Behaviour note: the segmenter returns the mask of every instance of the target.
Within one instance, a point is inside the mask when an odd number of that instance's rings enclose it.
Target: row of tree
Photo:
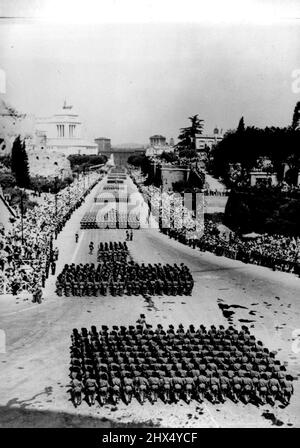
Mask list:
[[[300,168],[300,102],[298,102],[295,107],[291,125],[283,128],[275,127],[267,127],[263,129],[252,126],[245,127],[244,118],[242,117],[236,130],[231,130],[226,133],[222,141],[217,144],[213,149],[211,153],[211,163],[210,168],[216,177],[222,177],[226,183],[230,183],[230,174],[229,170],[230,164],[240,163],[245,176],[252,168],[256,167],[257,160],[262,157],[270,159],[274,169],[281,181],[283,178],[283,164],[287,163],[290,169],[290,174],[289,178],[291,183],[295,182],[297,178],[297,174]]]
[[[89,169],[90,167],[103,164],[107,162],[107,157],[104,155],[86,155],[74,154],[67,157],[70,162],[72,171],[75,172],[83,172]]]

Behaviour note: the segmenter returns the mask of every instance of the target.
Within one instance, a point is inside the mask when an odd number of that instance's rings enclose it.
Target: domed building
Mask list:
[[[46,118],[36,118],[36,131],[45,136],[44,145],[49,150],[53,150],[62,153],[67,156],[72,154],[91,155],[97,155],[98,151],[98,147],[95,143],[88,140],[83,137],[83,125],[79,118],[79,115],[73,110],[73,106],[68,106],[65,101],[61,109],[57,113],[50,117]]]

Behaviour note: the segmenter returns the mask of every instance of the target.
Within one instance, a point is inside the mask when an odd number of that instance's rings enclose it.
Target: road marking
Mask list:
[[[82,241],[84,236],[84,232],[81,233],[83,234],[81,234],[77,244],[77,246],[74,253],[72,258],[71,260],[71,264],[73,263],[77,255],[78,251],[80,247],[80,245]]]
[[[214,426],[219,428],[220,426],[216,421],[212,414],[211,413],[209,409],[205,403],[202,403],[204,408],[206,409],[212,421],[212,422],[216,425]]]
[[[1,317],[5,317],[21,313],[22,312],[23,312],[34,309],[40,306],[40,304],[38,304],[33,306],[32,306],[28,308],[23,308],[25,309],[18,310],[14,312],[4,314],[3,313]],[[45,302],[44,305],[51,303],[54,303],[52,302]]]

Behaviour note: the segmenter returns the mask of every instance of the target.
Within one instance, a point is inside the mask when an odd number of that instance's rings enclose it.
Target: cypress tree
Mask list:
[[[237,132],[241,133],[245,130],[244,117],[242,116],[240,120],[238,125]]]
[[[296,105],[294,110],[292,122],[292,129],[295,130],[300,128],[300,100]]]
[[[11,170],[14,175],[16,180],[17,186],[22,187],[28,187],[30,182],[29,170],[28,159],[25,146],[25,142],[21,140],[19,135],[15,140],[13,144],[11,155]]]

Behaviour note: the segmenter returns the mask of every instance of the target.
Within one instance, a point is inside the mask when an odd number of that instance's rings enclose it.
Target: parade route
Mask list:
[[[201,405],[193,400],[189,406],[181,400],[178,404],[164,404],[160,399],[154,406],[148,401],[142,406],[134,399],[128,407],[122,401],[115,407],[111,405],[89,407],[85,402],[76,410],[71,402],[68,387],[70,333],[73,328],[107,325],[134,325],[142,312],[146,315],[146,322],[156,326],[159,322],[164,326],[182,323],[185,327],[191,324],[209,326],[213,324],[227,326],[231,323],[239,328],[246,323],[254,335],[270,349],[277,351],[277,356],[296,380],[300,377],[300,345],[297,341],[297,328],[300,335],[300,279],[293,275],[248,264],[192,249],[160,233],[152,217],[149,228],[135,229],[133,241],[127,241],[130,254],[137,263],[173,263],[178,260],[190,267],[195,283],[192,296],[154,296],[152,307],[142,296],[104,297],[58,297],[55,293],[55,280],[65,263],[96,263],[96,251],[90,256],[88,246],[92,240],[96,248],[100,241],[125,241],[125,230],[113,229],[79,230],[82,215],[95,207],[94,198],[103,184],[103,179],[91,191],[82,205],[74,213],[54,244],[60,250],[55,276],[50,275],[46,283],[43,303],[39,306],[20,298],[19,305],[15,297],[0,299],[0,327],[6,333],[6,353],[0,353],[0,427],[17,426],[56,426],[71,427],[78,426],[107,427],[127,424],[131,425],[175,427],[245,427],[300,426],[300,392],[299,381],[294,382],[295,391],[290,403],[286,408],[268,405],[257,407],[251,404],[235,403],[228,400],[223,404],[214,405],[207,401]],[[220,304],[228,305],[232,311],[230,318],[224,316]],[[131,191],[138,191],[128,177],[127,181]],[[79,231],[79,242],[75,242],[75,232]],[[146,206],[142,204],[143,209],[147,215]]]

